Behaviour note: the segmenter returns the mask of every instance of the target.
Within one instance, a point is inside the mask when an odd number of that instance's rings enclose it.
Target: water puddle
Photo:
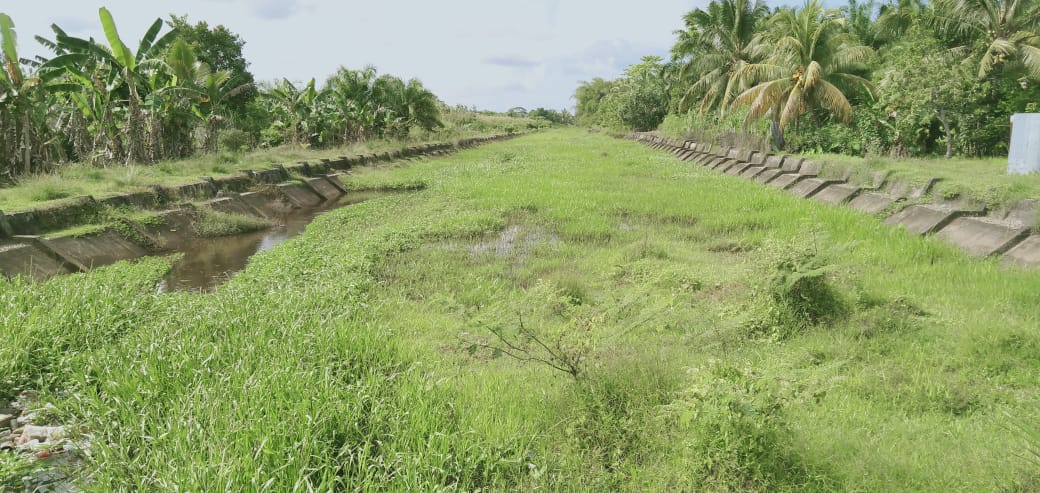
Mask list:
[[[361,203],[385,195],[389,192],[362,192],[345,195],[339,200],[308,211],[291,214],[278,220],[278,225],[265,230],[231,236],[197,239],[177,249],[177,253],[184,253],[183,258],[172,266],[172,270],[160,284],[160,292],[185,291],[196,291],[211,292],[218,286],[226,282],[237,272],[244,269],[253,255],[270,249],[302,233],[310,222],[323,213],[343,207]]]

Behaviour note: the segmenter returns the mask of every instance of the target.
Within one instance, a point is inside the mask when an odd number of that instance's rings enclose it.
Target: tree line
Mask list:
[[[0,182],[16,182],[17,176],[50,170],[58,162],[85,162],[101,164],[153,163],[160,160],[182,158],[200,152],[216,152],[221,145],[234,151],[246,147],[289,145],[326,147],[378,137],[403,137],[414,129],[432,130],[441,126],[440,114],[444,104],[418,80],[403,80],[368,67],[358,70],[341,68],[325,81],[256,83],[241,52],[245,41],[222,26],[211,27],[204,22],[190,24],[185,17],[172,16],[169,20],[156,19],[134,48],[120,36],[115,20],[106,8],[100,8],[99,19],[105,35],[103,40],[77,38],[53,24],[53,37],[35,37],[51,54],[30,59],[21,58],[14,20],[0,12],[0,46],[2,53],[0,72]]]
[[[1040,112],[1040,3],[1032,0],[867,0],[851,0],[841,9],[829,9],[812,0],[799,7],[768,8],[761,0],[713,0],[706,8],[687,12],[668,61],[648,56],[614,80],[595,79],[581,84],[575,92],[577,119],[581,124],[640,130],[666,129],[674,133],[707,128],[767,136],[773,147],[804,151],[903,156],[935,154],[976,156],[997,155],[1007,152],[1012,112]]]

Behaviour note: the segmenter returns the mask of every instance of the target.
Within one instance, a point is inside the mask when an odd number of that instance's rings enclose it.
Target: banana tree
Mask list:
[[[102,7],[99,11],[99,17],[109,46],[102,46],[92,39],[86,40],[62,34],[58,34],[56,43],[60,48],[70,54],[88,55],[98,62],[96,66],[102,70],[107,69],[117,77],[113,90],[120,94],[120,98],[125,97],[126,107],[126,123],[123,132],[126,136],[127,151],[126,158],[127,162],[143,162],[147,160],[144,135],[147,122],[141,107],[144,95],[141,90],[147,91],[149,76],[156,67],[160,66],[160,56],[168,45],[175,40],[177,35],[176,30],[171,30],[160,37],[158,33],[162,30],[163,21],[157,18],[142,38],[136,52],[130,50],[121,38],[112,15],[106,8]]]
[[[20,173],[27,174],[34,171],[33,160],[44,161],[51,148],[47,127],[47,110],[51,103],[50,98],[52,93],[63,89],[63,85],[55,81],[57,75],[41,70],[25,73],[17,51],[17,38],[14,22],[8,15],[0,13],[0,94],[0,138],[3,142],[0,149],[8,160],[6,170],[0,165],[0,173],[13,177],[16,172],[15,166],[20,165]]]
[[[316,79],[311,79],[302,89],[298,88],[286,78],[283,81],[262,95],[268,101],[286,129],[290,144],[294,146],[302,146],[308,143],[311,136],[319,133],[321,129],[314,128],[318,122],[314,118],[320,111],[320,106],[328,96],[329,92],[316,89]]]

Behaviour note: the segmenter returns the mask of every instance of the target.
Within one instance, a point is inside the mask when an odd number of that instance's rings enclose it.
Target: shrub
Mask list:
[[[251,140],[248,134],[242,130],[238,129],[229,129],[222,132],[219,137],[219,145],[221,150],[234,153],[247,151],[250,148]]]
[[[797,245],[775,245],[765,253],[766,280],[756,288],[755,298],[758,314],[745,328],[753,335],[766,335],[777,340],[784,340],[812,326],[842,318],[849,313],[847,303],[832,285],[831,276],[833,268],[827,255],[820,252],[815,246]]]

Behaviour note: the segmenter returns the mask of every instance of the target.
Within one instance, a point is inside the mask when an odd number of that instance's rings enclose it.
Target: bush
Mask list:
[[[712,143],[723,146],[733,146],[751,149],[769,150],[768,133],[768,122],[764,120],[745,126],[744,122],[747,111],[744,107],[722,115],[712,114],[704,114],[693,111],[682,114],[668,114],[658,129],[665,135],[672,138],[693,140],[697,142]]]
[[[854,109],[852,121],[847,125],[833,120],[828,114],[821,112],[814,116],[810,114],[802,115],[796,128],[789,130],[786,136],[788,150],[805,153],[836,153],[856,156],[889,154],[892,146],[892,132],[887,121],[887,116],[882,109],[874,107],[859,106]]]
[[[813,326],[845,317],[849,311],[846,301],[831,284],[832,265],[826,255],[820,253],[815,246],[795,245],[774,246],[766,255],[766,268],[769,272],[763,285],[758,286],[755,297],[759,314],[746,327],[750,335],[767,335],[776,340],[784,340]]]
[[[222,132],[219,137],[219,145],[221,150],[235,153],[238,152],[244,152],[250,148],[251,140],[249,136],[245,131],[238,129],[229,129]]]

